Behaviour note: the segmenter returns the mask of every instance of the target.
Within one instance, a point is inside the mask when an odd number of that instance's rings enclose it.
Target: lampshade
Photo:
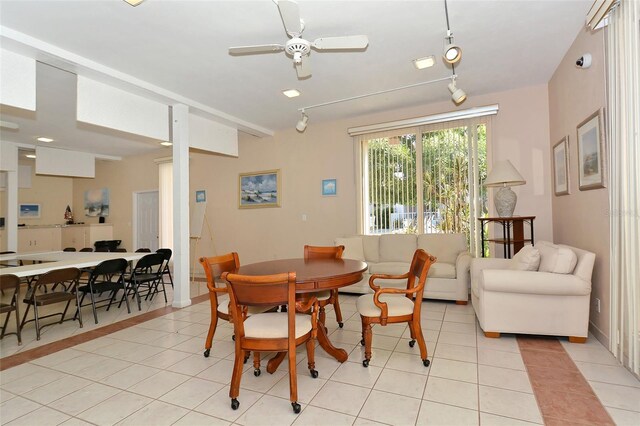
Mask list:
[[[524,185],[526,181],[515,168],[509,160],[504,160],[498,162],[493,166],[486,179],[484,185],[489,187],[500,186],[511,186]]]

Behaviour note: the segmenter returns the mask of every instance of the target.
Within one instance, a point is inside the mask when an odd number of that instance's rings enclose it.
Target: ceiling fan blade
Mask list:
[[[292,37],[299,37],[303,30],[301,22],[298,4],[294,1],[288,0],[279,0],[277,3],[280,14],[287,34]]]
[[[365,35],[356,35],[354,36],[330,37],[317,38],[311,45],[312,47],[318,50],[326,50],[349,49],[363,49],[367,47],[368,43],[368,37]]]
[[[243,46],[235,47],[229,47],[229,53],[233,55],[249,54],[258,53],[267,53],[283,51],[285,48],[285,46],[277,44],[270,44],[266,45]]]
[[[297,75],[299,79],[307,78],[307,77],[311,76],[311,69],[310,62],[308,56],[303,56],[301,61],[299,64],[295,64]]]

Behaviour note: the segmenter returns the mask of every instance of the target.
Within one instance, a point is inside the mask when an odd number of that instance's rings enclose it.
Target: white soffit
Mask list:
[[[77,120],[83,122],[148,137],[159,140],[169,140],[169,110],[167,105],[160,103],[90,79],[82,76],[77,76]]]
[[[90,153],[65,150],[36,146],[36,174],[93,178],[95,177],[95,155]]]
[[[34,111],[36,110],[36,60],[23,56],[4,49],[0,49],[0,104],[6,105],[23,109]]]
[[[221,154],[238,157],[238,130],[234,128],[209,120],[193,114],[189,114],[189,141],[190,147]]]

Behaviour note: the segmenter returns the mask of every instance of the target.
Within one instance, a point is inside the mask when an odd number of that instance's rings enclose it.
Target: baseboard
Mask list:
[[[179,300],[174,300],[172,304],[172,307],[177,308],[184,308],[191,305],[192,303],[191,299],[185,299],[187,300],[177,301]]]
[[[610,351],[610,339],[608,335],[603,332],[596,326],[591,322],[589,324],[589,331],[606,349]]]

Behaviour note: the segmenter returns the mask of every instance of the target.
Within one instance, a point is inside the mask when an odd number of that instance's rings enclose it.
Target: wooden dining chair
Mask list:
[[[66,268],[53,270],[39,276],[37,280],[27,292],[23,301],[27,306],[20,327],[22,330],[27,322],[35,321],[37,340],[40,340],[40,329],[51,324],[41,325],[40,321],[45,318],[61,315],[59,323],[63,322],[71,302],[75,299],[76,303],[77,314],[72,319],[77,318],[82,329],[83,325],[79,296],[77,289],[79,278],[82,272],[77,268]],[[43,316],[39,316],[38,307],[65,302],[67,303],[62,313],[54,313]],[[44,287],[49,284],[60,285],[61,291],[52,291],[43,294],[39,294],[39,289]],[[27,321],[26,319],[31,306],[34,310],[34,318]]]
[[[78,286],[78,292],[83,293],[80,302],[81,307],[87,294],[90,294],[91,303],[95,324],[98,324],[97,309],[97,303],[102,303],[102,307],[108,300],[107,311],[109,310],[119,290],[126,292],[126,284],[124,279],[124,275],[128,267],[128,262],[124,259],[113,259],[104,261],[95,266],[90,272],[87,284]],[[108,299],[96,300],[96,294],[99,295],[106,292],[110,295]],[[127,297],[125,297],[126,306],[129,314],[131,312],[129,302]]]
[[[382,326],[392,323],[398,323],[407,322],[410,328],[411,338],[409,344],[412,348],[417,340],[419,346],[421,358],[425,367],[429,366],[430,362],[427,358],[427,350],[421,327],[420,318],[423,294],[428,272],[432,263],[436,262],[436,258],[419,248],[415,252],[408,272],[402,275],[372,274],[369,281],[369,285],[374,291],[373,295],[369,294],[361,296],[357,299],[356,307],[361,317],[362,325],[362,343],[365,347],[365,358],[363,362],[363,367],[368,367],[371,357],[372,335],[372,324],[378,324]],[[386,288],[375,285],[375,281],[384,279],[407,279],[406,289],[392,288]]]
[[[290,399],[294,412],[299,413],[301,408],[297,401],[296,347],[302,343],[306,344],[308,367],[313,378],[317,378],[319,373],[315,370],[314,349],[317,332],[317,316],[318,306],[317,299],[312,296],[304,302],[299,302],[296,307],[296,274],[292,272],[273,275],[253,276],[234,274],[225,271],[221,277],[226,281],[230,299],[229,308],[233,320],[235,335],[235,358],[229,395],[231,399],[231,408],[235,410],[239,407],[238,397],[245,355],[248,351],[254,351],[254,369],[259,372],[260,364],[259,352],[268,351],[287,352],[289,371]],[[274,305],[287,305],[287,312],[269,312],[246,315],[247,306],[265,307]],[[310,310],[311,314],[296,313],[296,309],[305,312]]]
[[[209,257],[201,257],[199,261],[204,270],[207,282],[207,287],[209,291],[211,311],[211,320],[205,344],[204,357],[209,357],[213,339],[217,326],[218,318],[229,321],[229,300],[226,296],[227,292],[227,288],[225,284],[218,286],[216,280],[219,279],[223,272],[234,272],[240,267],[239,256],[235,251],[224,255]]]
[[[11,274],[0,275],[0,288],[4,295],[4,290],[12,292],[9,303],[0,302],[0,313],[7,313],[0,336],[0,340],[4,338],[4,336],[12,333],[6,333],[9,320],[12,312],[15,312],[16,324],[16,333],[19,346],[22,344],[20,323],[19,316],[19,300],[20,278]]]
[[[320,323],[324,325],[326,317],[325,308],[328,305],[333,305],[338,325],[341,329],[344,326],[338,296],[338,289],[322,291],[316,294],[320,306],[319,317]],[[304,245],[304,260],[315,259],[341,259],[345,248],[343,245],[337,246],[316,246]]]

